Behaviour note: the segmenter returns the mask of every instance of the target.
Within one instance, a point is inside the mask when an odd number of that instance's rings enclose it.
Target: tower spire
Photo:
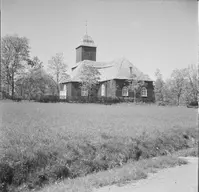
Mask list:
[[[87,34],[87,19],[85,24],[86,32],[86,36]]]

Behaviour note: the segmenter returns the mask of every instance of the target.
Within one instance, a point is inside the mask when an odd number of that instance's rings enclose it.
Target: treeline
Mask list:
[[[13,99],[20,98],[30,100],[37,99],[45,95],[59,95],[59,83],[63,80],[68,77],[67,72],[66,74],[67,66],[65,62],[62,53],[58,53],[50,59],[48,63],[47,70],[45,70],[43,64],[37,56],[30,58],[30,45],[28,39],[25,37],[20,37],[16,35],[11,36],[7,35],[1,39],[1,69],[0,73],[1,77],[0,88],[1,97],[6,98]]]
[[[25,37],[20,37],[16,35],[11,36],[7,35],[1,39],[1,53],[0,89],[1,97],[6,98],[14,99],[18,98],[30,100],[41,100],[46,95],[51,96],[46,99],[53,98],[59,98],[59,86],[61,82],[66,80],[69,76],[67,73],[67,65],[64,61],[63,53],[58,53],[50,59],[47,66],[47,70],[45,70],[43,64],[37,56],[30,58],[30,45],[28,39]],[[155,101],[161,105],[177,105],[193,103],[197,103],[198,99],[198,67],[195,63],[184,69],[175,69],[168,80],[163,80],[161,72],[157,69],[156,74],[156,80],[154,83]],[[91,66],[86,66],[81,75],[82,85],[88,90],[88,98],[91,94],[99,79],[100,74],[97,69]],[[133,87],[129,87],[136,93],[142,85],[134,78],[134,83]]]
[[[168,105],[166,104],[175,105],[185,105],[189,104],[194,105],[198,105],[198,96],[199,90],[198,71],[199,69],[197,65],[191,64],[193,65],[190,65],[186,68],[173,70],[171,77],[164,81],[161,73],[159,69],[158,68],[155,74],[156,77],[155,86],[154,92],[155,91],[155,101],[161,105]]]

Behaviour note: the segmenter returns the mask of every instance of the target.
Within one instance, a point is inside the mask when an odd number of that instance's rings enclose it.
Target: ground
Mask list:
[[[189,163],[187,165],[179,166],[172,168],[164,169],[155,174],[151,174],[149,178],[120,187],[118,186],[110,186],[102,188],[94,191],[97,192],[120,192],[118,191],[127,192],[147,192],[145,191],[152,192],[174,192],[178,191],[185,192],[197,192],[198,190],[198,158],[196,157],[188,157],[186,158],[182,158],[188,160]]]
[[[1,102],[1,114],[2,118],[0,140],[0,162],[6,163],[14,168],[14,187],[22,182],[26,182],[31,188],[41,184],[40,175],[47,175],[46,181],[54,181],[58,178],[77,177],[123,165],[130,159],[134,160],[143,159],[153,156],[164,154],[168,154],[174,150],[182,149],[193,146],[196,141],[196,111],[198,110],[184,107],[166,107],[147,104],[143,105],[125,104],[109,105],[93,104],[47,103],[23,102]],[[107,180],[105,185],[115,182],[114,178]],[[36,171],[30,176],[26,169]],[[138,177],[145,177],[145,173],[141,173]],[[25,172],[19,175],[21,169]],[[133,173],[129,173],[131,179]]]

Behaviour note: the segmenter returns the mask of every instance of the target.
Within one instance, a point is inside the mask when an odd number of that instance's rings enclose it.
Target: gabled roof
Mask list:
[[[86,60],[79,62],[71,72],[69,75],[70,75],[70,78],[65,82],[81,82],[80,76],[84,65],[90,65],[96,68],[97,68],[101,75],[100,76],[100,82],[105,81],[113,79],[132,79],[132,76],[130,72],[130,67],[132,70],[132,74],[136,76],[138,80],[151,81],[152,81],[149,77],[149,76],[143,73],[131,63],[131,62],[124,58],[119,58],[121,59],[114,60],[110,62],[98,62],[94,61]]]

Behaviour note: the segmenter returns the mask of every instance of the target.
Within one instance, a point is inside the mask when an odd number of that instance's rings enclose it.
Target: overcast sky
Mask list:
[[[198,8],[196,0],[2,0],[2,35],[11,34],[17,34],[20,36],[25,36],[30,40],[31,50],[31,56],[38,56],[43,63],[47,65],[49,59],[58,52],[63,52],[66,63],[70,66],[75,65],[75,49],[85,33],[85,22],[88,21],[88,33],[93,39],[97,46],[97,61],[110,61],[124,56],[142,71],[154,79],[154,73],[158,67],[165,78],[169,77],[173,69],[186,67],[190,64],[197,64],[198,22]]]

